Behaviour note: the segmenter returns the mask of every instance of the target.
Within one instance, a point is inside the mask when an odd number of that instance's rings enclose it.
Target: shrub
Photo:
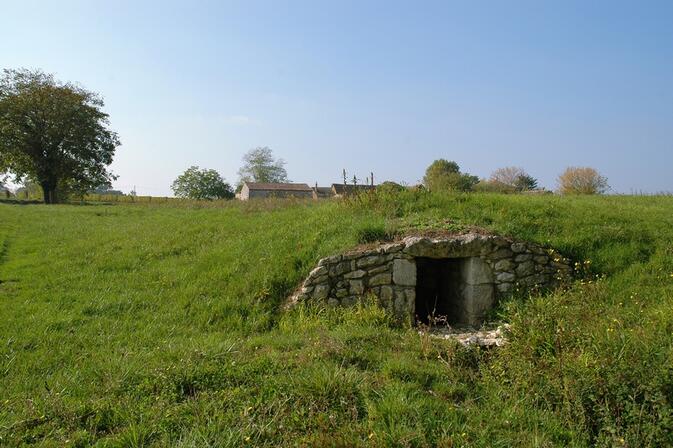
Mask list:
[[[558,178],[559,192],[563,194],[602,194],[607,192],[610,188],[607,182],[607,178],[601,175],[596,169],[589,167],[568,167]]]

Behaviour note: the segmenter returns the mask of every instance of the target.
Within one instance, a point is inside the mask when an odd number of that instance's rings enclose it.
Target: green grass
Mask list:
[[[395,196],[313,204],[276,201],[210,206],[197,204],[53,206],[0,204],[0,446],[266,446],[671,446],[673,436],[673,197],[541,197],[407,193]],[[473,225],[553,246],[583,264],[584,277],[569,289],[541,297],[513,297],[501,304],[495,316],[512,324],[511,343],[497,350],[462,349],[450,341],[432,340],[410,328],[397,328],[383,311],[371,304],[348,309],[298,308],[285,313],[280,304],[320,257],[411,228],[458,229]]]

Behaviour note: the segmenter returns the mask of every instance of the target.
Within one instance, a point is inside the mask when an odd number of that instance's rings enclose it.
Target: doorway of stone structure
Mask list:
[[[464,306],[461,302],[462,295],[461,286],[461,259],[444,259],[416,258],[417,269],[416,306],[415,312],[417,321],[424,324],[438,324],[443,323],[454,324],[460,322]]]
[[[417,274],[415,313],[418,322],[433,325],[467,325],[476,326],[481,324],[487,311],[492,308],[495,302],[495,294],[492,271],[488,264],[478,257],[440,259],[422,258],[416,258]]]

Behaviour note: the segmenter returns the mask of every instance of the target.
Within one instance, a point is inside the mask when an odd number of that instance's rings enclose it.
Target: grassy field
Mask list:
[[[201,205],[160,204],[61,206],[0,204],[0,445],[135,447],[148,446],[432,446],[455,447],[566,446],[671,446],[673,442],[673,197],[540,197],[406,193],[396,196],[341,202],[303,203],[266,202]],[[319,258],[353,246],[365,235],[422,227],[456,227],[476,224],[502,233],[550,245],[581,263],[583,275],[570,289],[539,297],[514,296],[502,303],[493,318],[511,323],[510,344],[497,350],[462,349],[450,341],[432,340],[411,328],[397,328],[375,304],[339,310],[302,307],[284,313],[279,305]]]

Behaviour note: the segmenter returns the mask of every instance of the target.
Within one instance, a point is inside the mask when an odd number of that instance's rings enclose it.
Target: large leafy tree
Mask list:
[[[196,166],[193,166],[188,169],[174,181],[171,187],[177,197],[181,197],[199,200],[226,199],[230,199],[234,197],[232,187],[227,183],[224,180],[217,171],[210,169],[200,169]]]
[[[478,177],[465,173],[461,173],[459,165],[453,161],[448,161],[444,159],[437,159],[427,169],[423,181],[426,187],[431,191],[470,191],[479,181]]]
[[[284,167],[285,163],[282,159],[275,159],[271,149],[267,147],[257,147],[247,152],[243,158],[244,165],[240,168],[238,172],[240,179],[239,184],[246,182],[280,183],[288,181],[287,173]]]
[[[104,103],[99,95],[72,84],[58,81],[51,75],[38,70],[5,70],[0,78],[0,172],[6,171],[13,174],[17,182],[28,179],[39,184],[42,189],[45,203],[56,203],[63,192],[84,192],[95,186],[108,182],[115,177],[107,170],[120,143],[117,134],[109,129],[108,115],[103,111]]]

